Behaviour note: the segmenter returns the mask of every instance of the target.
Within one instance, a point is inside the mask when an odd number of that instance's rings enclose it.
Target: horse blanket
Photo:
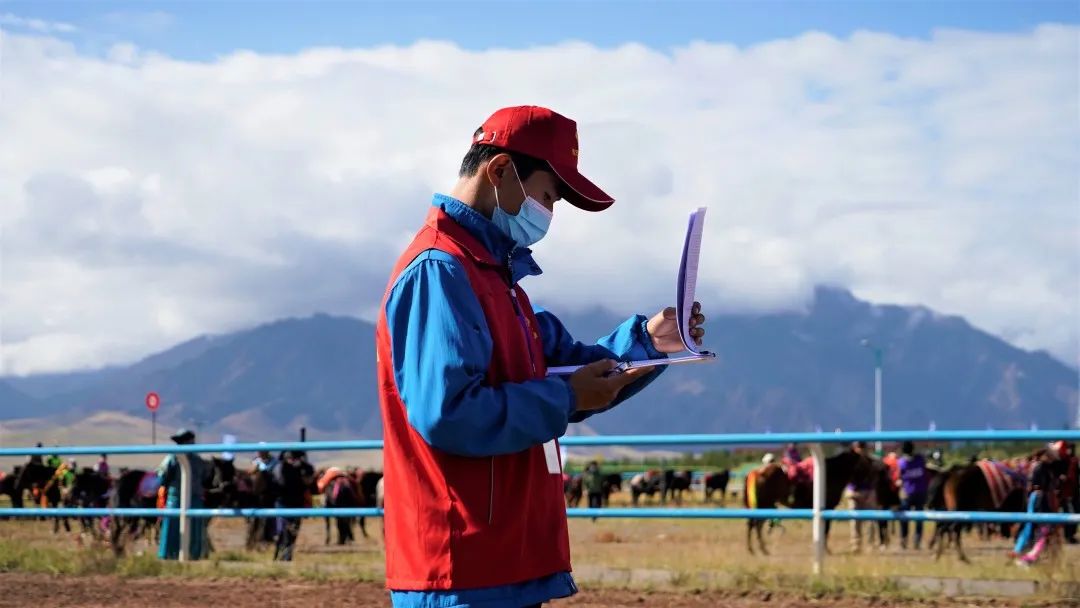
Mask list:
[[[759,470],[757,469],[749,471],[746,477],[746,502],[749,509],[757,509],[757,495],[756,493]]]
[[[161,486],[160,479],[155,471],[147,471],[141,478],[137,486],[137,496],[141,498],[151,498],[156,497]]]
[[[982,459],[977,464],[985,478],[990,491],[995,510],[1000,508],[1009,494],[1018,489],[1026,488],[1026,477],[1021,473],[1007,466],[1003,463],[987,459]]]
[[[783,465],[784,470],[792,483],[801,484],[807,484],[812,483],[814,467],[812,458],[807,458],[793,464],[785,459]]]

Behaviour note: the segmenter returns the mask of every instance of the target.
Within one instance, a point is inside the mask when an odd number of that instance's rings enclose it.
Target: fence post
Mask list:
[[[814,443],[809,446],[814,467],[813,472],[813,511],[812,528],[813,550],[813,575],[818,576],[823,573],[823,565],[826,545],[825,522],[822,516],[825,505],[826,482],[825,477],[825,460],[821,443]]]
[[[183,563],[189,559],[188,551],[190,544],[190,527],[187,512],[190,507],[191,486],[192,480],[190,461],[188,453],[181,453],[176,455],[181,470],[180,481],[180,512],[178,521],[180,542],[178,560]]]

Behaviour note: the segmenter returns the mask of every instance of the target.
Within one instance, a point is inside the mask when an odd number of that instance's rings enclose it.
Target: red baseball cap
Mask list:
[[[566,200],[577,207],[589,211],[601,211],[612,205],[615,200],[578,171],[578,143],[576,122],[549,109],[536,106],[517,106],[500,109],[487,119],[474,139],[474,143],[494,146],[546,161],[560,180],[567,186],[563,195]]]

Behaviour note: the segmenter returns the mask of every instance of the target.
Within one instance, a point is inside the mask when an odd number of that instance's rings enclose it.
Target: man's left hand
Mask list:
[[[657,351],[664,353],[677,353],[683,351],[685,347],[679,332],[677,317],[677,310],[673,307],[668,307],[651,318],[647,323],[647,330]],[[697,346],[701,346],[705,330],[702,326],[706,320],[701,311],[701,303],[695,302],[692,307],[689,333]]]

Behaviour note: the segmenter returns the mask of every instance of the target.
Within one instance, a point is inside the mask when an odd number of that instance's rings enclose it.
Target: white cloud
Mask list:
[[[0,135],[0,219],[3,223],[3,371],[17,373],[129,360],[198,332],[218,332],[282,316],[320,311],[370,315],[379,302],[391,262],[422,220],[432,191],[449,189],[472,132],[490,111],[505,104],[546,104],[579,121],[583,169],[620,201],[602,215],[558,208],[551,236],[536,248],[547,277],[525,283],[535,298],[557,310],[594,306],[643,311],[668,303],[686,212],[697,205],[710,206],[700,289],[711,311],[800,308],[817,283],[840,283],[873,300],[919,303],[960,315],[1023,346],[1045,348],[1075,363],[1080,319],[1080,251],[1078,28],[1048,25],[1017,35],[943,31],[924,41],[862,31],[844,40],[817,33],[744,48],[697,42],[664,54],[635,44],[605,51],[579,42],[526,50],[467,51],[441,41],[370,49],[315,48],[291,56],[238,52],[207,63],[181,61],[126,45],[103,58],[86,56],[55,37],[4,36]]]
[[[8,13],[0,14],[0,27],[8,27],[40,33],[50,34],[51,33],[72,33],[79,30],[73,25],[62,22],[52,22],[34,18],[27,18]]]

